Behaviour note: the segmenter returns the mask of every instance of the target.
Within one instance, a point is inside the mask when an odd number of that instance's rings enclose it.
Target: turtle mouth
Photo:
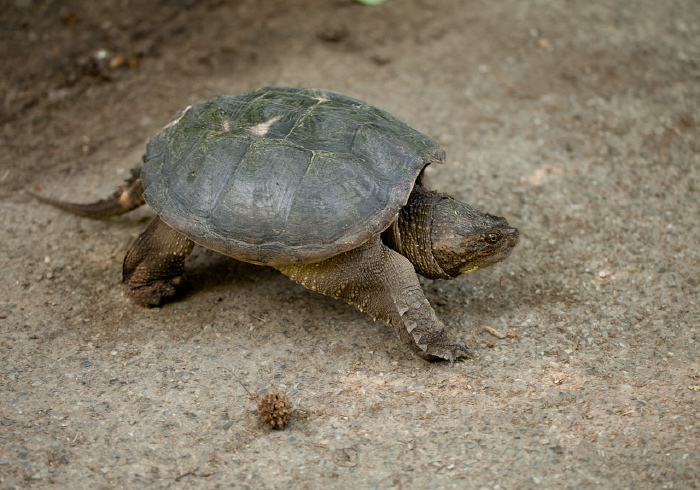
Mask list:
[[[518,244],[519,240],[519,229],[511,227],[506,230],[504,239],[505,238],[506,242],[504,246],[510,249],[514,248]]]

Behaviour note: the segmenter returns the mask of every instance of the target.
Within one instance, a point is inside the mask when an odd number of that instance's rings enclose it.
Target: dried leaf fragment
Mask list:
[[[495,336],[500,339],[506,338],[506,334],[504,334],[501,332],[491,327],[484,327],[484,330]]]
[[[260,397],[258,404],[258,412],[262,421],[272,429],[284,429],[291,417],[292,407],[287,395],[275,392],[271,392]]]
[[[552,373],[550,376],[552,380],[552,382],[556,385],[561,385],[567,378],[566,374],[559,372],[555,372],[557,373]]]

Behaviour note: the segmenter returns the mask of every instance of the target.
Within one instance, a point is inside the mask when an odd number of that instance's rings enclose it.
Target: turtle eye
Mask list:
[[[493,244],[497,243],[500,239],[501,238],[500,234],[494,233],[490,233],[486,235],[486,241],[489,243]]]

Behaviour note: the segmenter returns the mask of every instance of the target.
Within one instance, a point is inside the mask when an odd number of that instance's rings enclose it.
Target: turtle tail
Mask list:
[[[40,201],[80,216],[97,219],[101,219],[121,215],[146,203],[143,197],[144,190],[140,176],[141,168],[136,168],[131,170],[131,177],[126,181],[125,185],[119,186],[119,189],[108,198],[92,203],[76,203],[63,201],[45,197],[35,193],[30,193]]]

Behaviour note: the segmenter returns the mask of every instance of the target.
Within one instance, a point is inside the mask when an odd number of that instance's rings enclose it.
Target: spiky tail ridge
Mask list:
[[[124,185],[118,187],[120,188],[108,198],[92,203],[75,203],[58,200],[51,198],[45,197],[35,193],[30,193],[40,201],[77,215],[95,219],[102,219],[124,214],[144,204],[143,191],[144,193],[142,182],[140,178],[141,168],[136,168],[131,170],[131,175]]]

